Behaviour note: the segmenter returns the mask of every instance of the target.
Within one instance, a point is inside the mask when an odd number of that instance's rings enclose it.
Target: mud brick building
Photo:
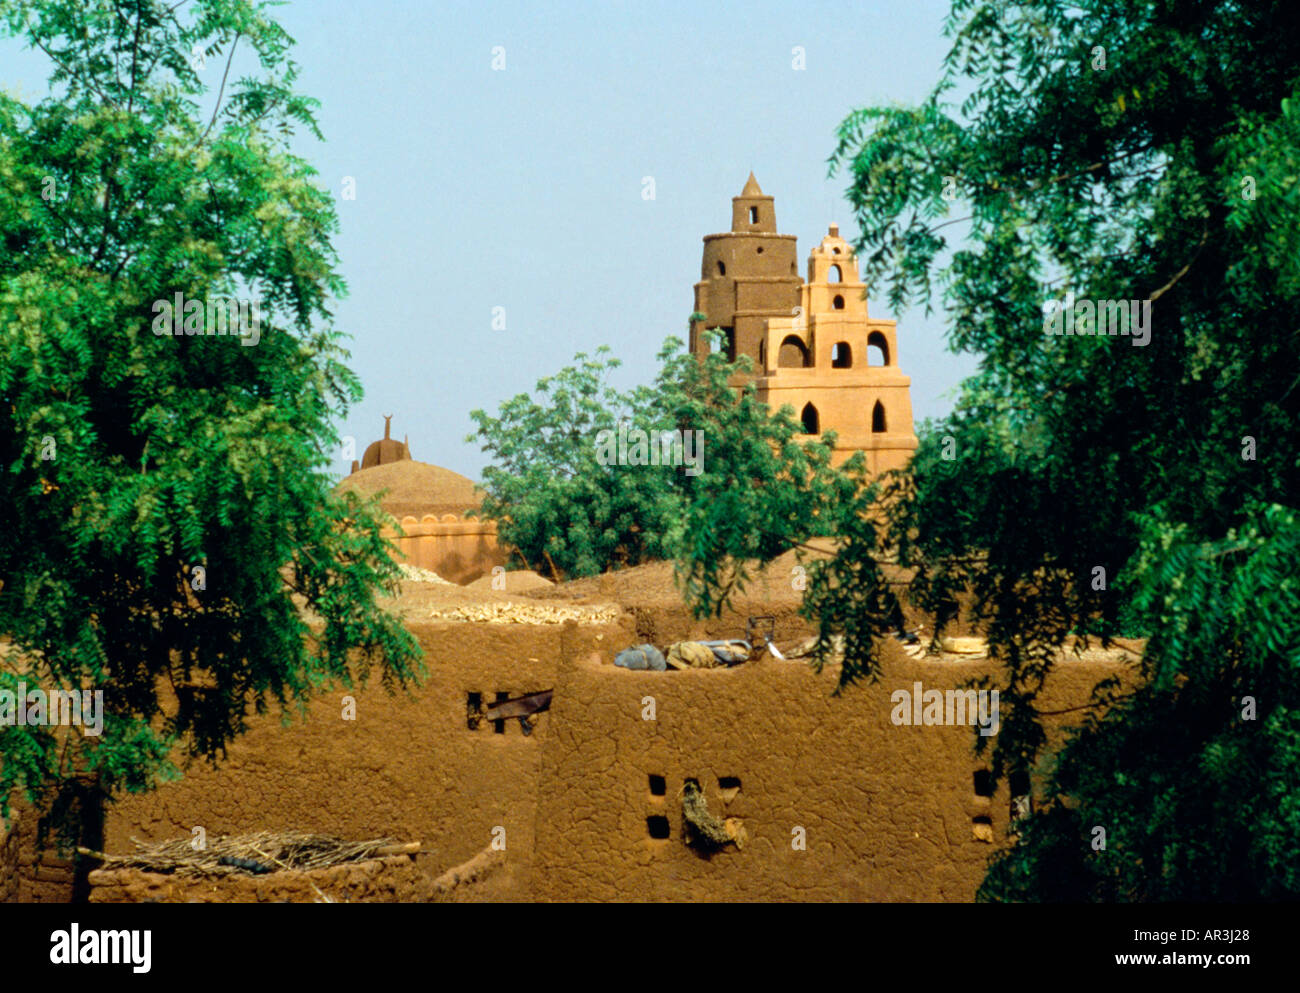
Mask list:
[[[695,310],[690,347],[697,356],[707,351],[704,329],[721,328],[726,335],[728,357],[748,356],[753,361],[759,398],[774,408],[789,404],[812,436],[834,429],[833,464],[840,465],[857,452],[864,452],[871,474],[903,467],[917,447],[910,397],[910,379],[899,369],[896,321],[871,318],[855,255],[834,224],[808,258],[806,282],[798,277],[795,236],[777,233],[773,198],[763,194],[752,172],[740,196],[733,198],[732,231],[705,236],[701,280],[695,286]]]

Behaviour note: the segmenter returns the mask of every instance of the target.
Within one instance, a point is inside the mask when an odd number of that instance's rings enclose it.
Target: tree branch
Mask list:
[[[116,103],[103,93],[93,79],[83,79],[80,75],[74,72],[63,62],[33,34],[31,39],[52,61],[67,73],[70,78],[81,82],[97,93],[104,102],[115,109],[120,109]]]
[[[208,125],[196,146],[201,146],[210,132],[221,109],[221,102],[229,71],[241,32],[237,32],[233,39],[218,93],[213,113]]]
[[[1187,273],[1199,256],[1208,239],[1208,227],[1203,229],[1203,233],[1198,245],[1196,252],[1186,265],[1179,270],[1168,283],[1150,294],[1149,299],[1153,302],[1167,291]]]
[[[141,15],[138,9],[132,48],[131,77],[127,108],[128,114],[132,111],[135,92],[137,63],[138,57],[141,26]]]

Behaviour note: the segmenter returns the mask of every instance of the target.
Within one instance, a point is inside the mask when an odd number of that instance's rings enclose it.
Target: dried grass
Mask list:
[[[566,606],[552,606],[545,604],[523,604],[503,602],[459,606],[448,609],[434,607],[429,616],[437,619],[500,624],[512,623],[523,624],[561,624],[572,619],[580,624],[596,625],[616,623],[623,614],[623,609],[616,605]]]
[[[418,845],[403,845],[388,837],[351,843],[331,836],[292,832],[260,832],[236,836],[221,836],[208,840],[204,848],[196,850],[188,837],[151,844],[132,839],[137,851],[131,855],[113,855],[82,849],[78,850],[102,861],[105,868],[132,868],[150,872],[184,875],[226,876],[236,874],[257,874],[279,870],[308,871],[367,860],[400,852],[409,852]]]

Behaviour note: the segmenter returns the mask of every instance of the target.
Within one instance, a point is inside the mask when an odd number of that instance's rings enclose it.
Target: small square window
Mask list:
[[[650,838],[660,840],[669,838],[670,834],[670,828],[668,819],[661,815],[653,815],[646,818],[647,828]]]
[[[741,787],[741,781],[739,777],[719,777],[719,789],[724,802],[731,802],[739,794]]]
[[[652,796],[666,796],[666,782],[665,777],[653,774],[649,776],[649,791]]]

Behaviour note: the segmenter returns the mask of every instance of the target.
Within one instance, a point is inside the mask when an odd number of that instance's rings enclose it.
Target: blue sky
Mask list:
[[[301,90],[319,99],[325,144],[305,139],[298,146],[336,193],[353,176],[357,199],[339,200],[341,268],[351,293],[337,308],[337,325],[352,335],[352,363],[367,392],[340,427],[362,447],[382,434],[383,414],[392,414],[395,435],[409,435],[413,457],[477,476],[485,456],[466,440],[471,408],[490,409],[569,362],[573,355],[607,343],[624,362],[618,385],[650,379],[659,345],[669,333],[684,337],[705,234],[729,229],[731,202],[751,170],[775,201],[779,230],[798,236],[801,264],[833,219],[850,240],[858,232],[842,195],[848,179],[826,176],[836,125],[851,109],[877,103],[914,103],[930,91],[947,48],[940,31],[947,3],[574,3],[435,3],[413,0],[304,0],[279,7],[280,20],[297,40]],[[911,378],[916,419],[948,411],[952,389],[975,368],[973,357],[951,355],[944,347],[941,314],[892,313],[877,299],[871,314],[899,319],[900,366]],[[44,94],[44,60],[7,41],[0,48],[0,84]],[[506,330],[492,330],[493,307],[505,307]],[[655,199],[642,198],[644,177],[654,177]],[[505,70],[491,68],[496,46],[504,48]],[[806,69],[792,68],[796,45],[803,47]],[[223,66],[208,63],[215,87]]]

